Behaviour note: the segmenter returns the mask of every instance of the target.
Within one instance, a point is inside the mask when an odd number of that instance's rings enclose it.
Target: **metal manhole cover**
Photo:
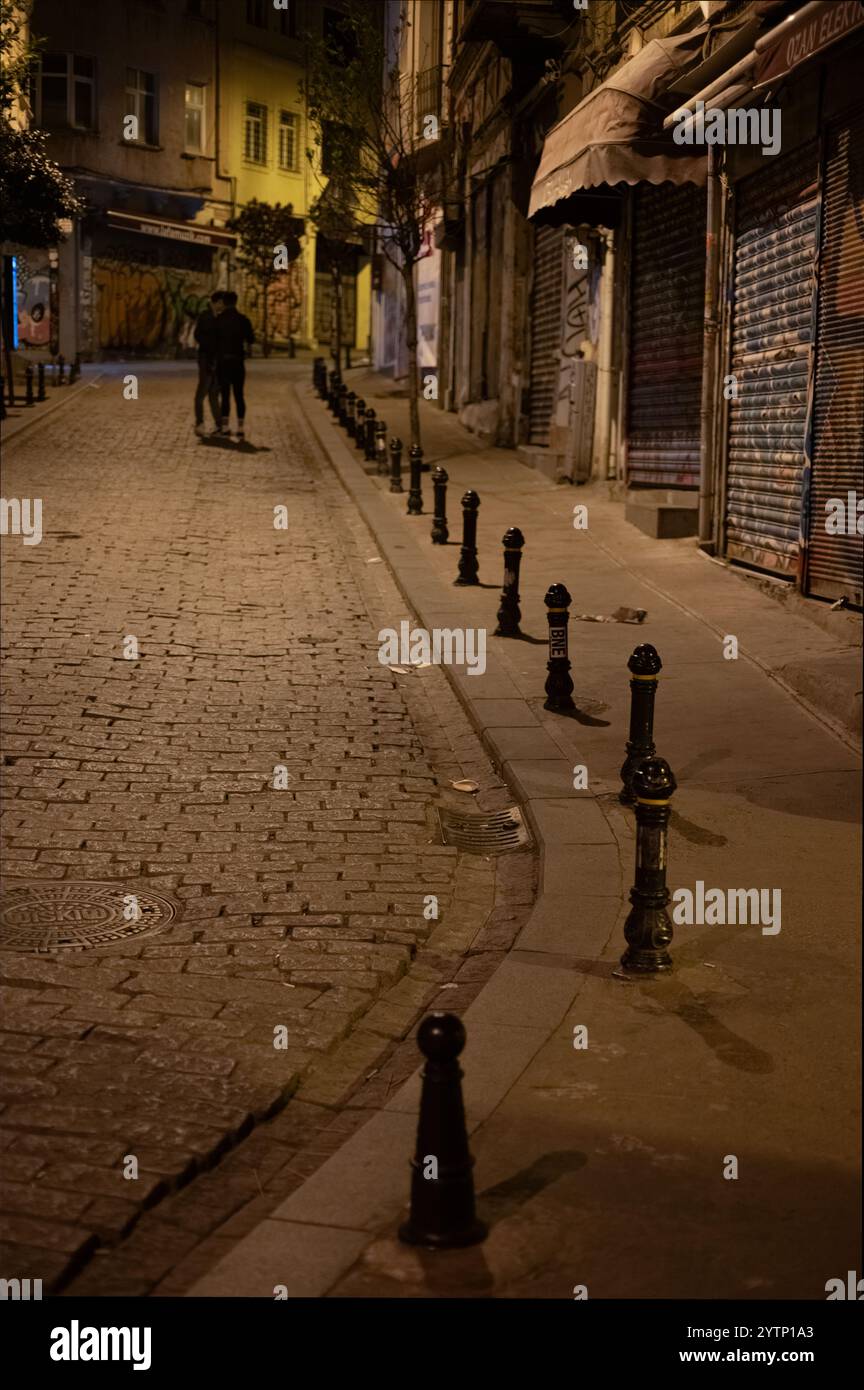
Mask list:
[[[466,814],[444,807],[438,807],[437,812],[444,843],[454,845],[467,851],[479,854],[498,854],[521,847],[531,842],[531,837],[518,806],[503,811],[486,815]]]
[[[157,933],[178,915],[178,906],[163,895],[136,889],[137,915],[128,890],[123,885],[65,881],[16,886],[4,893],[0,913],[0,948],[28,952],[76,951],[107,946],[117,941]]]

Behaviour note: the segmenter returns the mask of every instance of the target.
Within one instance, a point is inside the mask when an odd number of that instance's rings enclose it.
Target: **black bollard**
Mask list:
[[[390,457],[390,493],[403,493],[401,457],[403,445],[401,439],[394,437],[390,441],[389,447]]]
[[[58,385],[62,387],[65,383],[64,379],[65,359],[63,355],[59,355],[57,360],[59,370]]]
[[[376,412],[372,409],[367,409],[366,418],[365,457],[366,461],[374,462],[376,458],[375,434],[376,418]]]
[[[349,391],[345,400],[345,428],[347,433],[350,438],[354,438],[355,422],[356,393]]]
[[[312,375],[313,387],[317,392],[319,396],[323,398],[322,387],[322,368],[324,368],[324,358],[320,356],[316,356],[313,361],[313,368]]]
[[[518,590],[521,554],[525,541],[519,528],[510,528],[505,534],[502,541],[504,548],[504,575],[500,605],[497,616],[499,622],[494,635],[512,637],[521,635],[519,626],[521,615]]]
[[[463,535],[458,568],[458,576],[454,582],[456,586],[479,585],[478,573],[479,569],[476,544],[477,514],[480,503],[479,497],[472,489],[463,494],[461,501],[463,512]]]
[[[355,403],[354,430],[353,434],[354,442],[356,447],[363,447],[365,435],[365,400],[357,396]]]
[[[45,389],[45,363],[40,361],[37,365],[37,402],[44,402],[46,398]]]
[[[387,476],[389,470],[387,444],[387,426],[385,420],[376,420],[374,427],[374,454],[376,461],[376,471],[379,476]]]
[[[34,389],[33,384],[34,374],[32,364],[27,364],[25,371],[25,405],[31,408],[34,404]]]
[[[80,354],[76,353],[74,360],[70,369],[70,375],[69,380],[71,385],[79,379],[81,375],[81,371]]]
[[[442,467],[437,466],[432,474],[434,503],[434,515],[431,533],[431,541],[436,544],[446,544],[449,536],[446,514],[446,495],[448,479],[448,474]]]
[[[461,1085],[462,1071],[457,1060],[467,1040],[463,1023],[452,1014],[437,1013],[427,1016],[419,1027],[417,1041],[424,1058],[416,1147],[412,1164],[410,1216],[399,1228],[399,1239],[404,1243],[441,1249],[466,1247],[484,1241],[489,1228],[476,1217],[473,1176],[473,1160],[469,1148]]]
[[[345,429],[346,426],[346,415],[348,391],[347,383],[341,382],[338,389],[337,398],[336,415],[338,424]]]
[[[626,758],[621,770],[622,788],[618,799],[625,804],[632,804],[633,798],[631,783],[634,774],[640,763],[654,756],[656,751],[653,736],[654,705],[659,672],[663,665],[654,647],[649,644],[642,644],[635,649],[628,661],[631,678],[630,684],[631,698],[629,737],[626,746]]]
[[[634,772],[631,785],[634,796],[637,826],[635,881],[630,893],[631,910],[625,924],[624,932],[628,947],[621,959],[621,970],[638,974],[651,974],[671,970],[672,962],[668,949],[673,933],[672,924],[666,909],[670,896],[666,883],[668,825],[670,816],[669,801],[677,785],[668,763],[662,758],[653,757],[641,763]]]
[[[420,515],[423,511],[423,507],[421,473],[423,461],[423,452],[421,447],[413,444],[409,452],[410,470],[410,481],[407,508],[408,515]]]
[[[328,378],[328,392],[327,399],[328,409],[335,414],[338,389],[340,382],[339,373],[334,369],[330,371]]]
[[[570,595],[563,583],[557,583],[550,587],[544,599],[548,611],[547,616],[549,632],[549,658],[547,664],[548,673],[545,688],[547,698],[544,703],[544,708],[557,712],[564,712],[576,709],[572,699],[573,683],[569,674],[571,666],[568,656],[568,632]]]

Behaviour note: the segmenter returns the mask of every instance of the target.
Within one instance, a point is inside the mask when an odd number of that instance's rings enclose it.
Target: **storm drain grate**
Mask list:
[[[25,952],[77,951],[107,946],[115,942],[159,933],[178,915],[178,906],[167,897],[137,888],[133,896],[123,885],[68,881],[18,886],[4,893],[0,913],[0,948]]]
[[[456,846],[466,851],[479,854],[498,854],[519,848],[531,842],[530,834],[518,807],[511,807],[506,810],[487,815],[469,815],[447,808],[436,808],[444,843]]]

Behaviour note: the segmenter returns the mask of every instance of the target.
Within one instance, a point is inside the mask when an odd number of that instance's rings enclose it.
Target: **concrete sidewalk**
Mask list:
[[[449,471],[450,546],[429,544],[429,517],[406,517],[405,500],[370,475],[310,390],[298,396],[319,441],[371,529],[406,598],[405,616],[427,627],[484,627],[490,635],[486,673],[448,672],[485,744],[524,809],[542,848],[542,889],[518,941],[466,1013],[465,1091],[480,1208],[493,1227],[485,1245],[469,1251],[430,1254],[400,1246],[392,1236],[407,1197],[419,1088],[416,1075],[311,1178],[189,1292],[271,1296],[278,1283],[291,1295],[573,1297],[578,1285],[592,1298],[823,1298],[826,1281],[857,1267],[856,1099],[859,765],[846,698],[856,657],[856,619],[838,612],[837,635],[700,554],[692,541],[651,541],[626,523],[604,488],[557,488],[503,450],[483,450],[450,418],[428,410],[427,459]],[[636,982],[615,979],[634,861],[633,817],[616,799],[630,703],[626,659],[638,641],[652,641],[663,659],[654,737],[678,777],[669,847],[669,886],[780,889],[782,930],[765,935],[760,926],[677,926],[670,978]],[[566,582],[575,614],[610,614],[621,605],[648,610],[643,626],[570,622],[576,719],[544,712],[546,588]],[[524,642],[493,638],[501,575],[501,535],[514,524],[526,534],[521,583]],[[457,500],[468,485],[480,493],[480,588],[454,588],[460,520]],[[361,373],[349,383],[398,431],[405,402],[372,400],[373,379]],[[588,505],[588,528],[573,529],[575,505]],[[588,789],[573,790],[576,766],[588,769]],[[587,1050],[572,1045],[577,1024],[588,1028]],[[729,635],[738,639],[738,659],[725,659]]]

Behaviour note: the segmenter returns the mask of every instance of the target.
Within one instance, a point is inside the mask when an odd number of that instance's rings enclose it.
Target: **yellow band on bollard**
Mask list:
[[[631,679],[643,681],[653,681],[655,682],[660,678],[656,675],[645,675],[631,674]]]
[[[550,608],[546,611],[551,614],[553,613],[557,614],[569,612],[567,608]]]
[[[658,800],[650,800],[636,797],[636,803],[638,804],[651,806],[652,805],[662,806],[663,805],[668,805],[671,798],[672,797]]]

